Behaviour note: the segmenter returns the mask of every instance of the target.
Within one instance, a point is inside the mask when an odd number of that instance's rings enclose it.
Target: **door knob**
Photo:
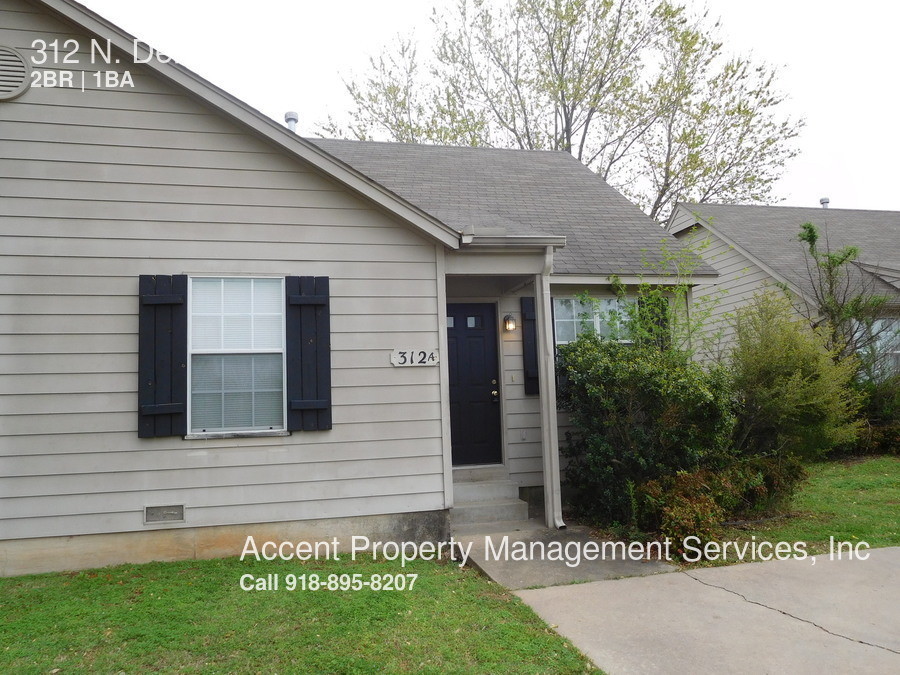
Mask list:
[[[498,397],[499,395],[499,391],[497,390],[493,390],[490,394],[494,397]]]

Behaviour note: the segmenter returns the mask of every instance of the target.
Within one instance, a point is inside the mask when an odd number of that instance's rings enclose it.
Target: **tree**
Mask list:
[[[855,265],[860,253],[859,247],[845,246],[833,252],[826,241],[823,246],[818,228],[812,223],[804,223],[797,238],[806,245],[807,276],[813,305],[799,308],[813,328],[823,330],[828,348],[833,351],[837,360],[855,359],[862,373],[871,379],[879,375],[882,357],[879,347],[894,329],[891,323],[879,321],[889,297],[875,292],[874,278]]]
[[[876,277],[857,263],[860,253],[859,247],[847,245],[834,251],[813,223],[804,223],[797,238],[806,245],[806,266],[810,301],[795,298],[795,308],[813,329],[821,334],[836,363],[849,366],[854,377],[854,396],[861,397],[864,428],[855,447],[857,452],[885,452],[897,454],[900,449],[900,373],[892,356],[900,342],[900,321],[885,317],[889,297],[876,291]]]
[[[790,142],[799,132],[801,124],[779,115],[778,109],[784,98],[776,93],[776,72],[740,57],[725,59],[719,44],[705,31],[702,20],[691,23],[684,19],[666,25],[661,48],[662,72],[653,90],[658,117],[638,139],[639,157],[632,162],[632,171],[643,172],[649,179],[649,184],[637,184],[638,190],[625,188],[626,194],[646,208],[652,217],[667,215],[677,201],[740,203],[772,201],[772,186],[779,177],[785,162],[797,154]]]
[[[821,457],[832,448],[852,443],[856,438],[862,422],[856,417],[863,399],[852,386],[855,369],[854,359],[835,360],[835,351],[827,346],[827,335],[821,330],[814,330],[792,314],[789,299],[778,292],[770,291],[754,297],[753,302],[738,310],[734,319],[735,340],[731,355],[731,369],[738,406],[738,421],[735,433],[735,449],[743,454],[784,456],[793,455],[806,459]]]
[[[326,134],[367,139],[386,136],[394,141],[568,151],[638,203],[654,218],[664,218],[676,201],[760,202],[772,198],[772,187],[787,160],[795,154],[791,142],[803,124],[780,115],[781,98],[775,91],[775,71],[742,58],[726,59],[705,16],[689,17],[685,7],[643,0],[458,0],[455,10],[434,16],[436,46],[430,60],[421,65],[413,42],[405,38],[370,61],[370,74],[347,85],[355,104],[346,129],[332,119],[322,128]]]

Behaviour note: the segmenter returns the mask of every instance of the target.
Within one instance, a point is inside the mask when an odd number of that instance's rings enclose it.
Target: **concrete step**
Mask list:
[[[454,483],[467,482],[509,480],[509,475],[507,467],[500,465],[489,465],[487,466],[480,466],[457,468],[453,468],[453,477]]]
[[[520,499],[503,499],[501,500],[478,501],[459,503],[451,509],[450,514],[451,525],[457,525],[467,523],[472,523],[500,521],[528,521],[528,504]]]
[[[547,529],[543,522],[535,519],[524,521],[511,521],[481,522],[453,524],[452,533],[457,540],[463,539],[467,540],[495,533],[514,533],[521,535],[542,531]]]
[[[493,481],[456,482],[453,487],[454,493],[454,502],[459,505],[468,502],[513,499],[517,499],[519,494],[517,484],[510,480],[497,480]]]

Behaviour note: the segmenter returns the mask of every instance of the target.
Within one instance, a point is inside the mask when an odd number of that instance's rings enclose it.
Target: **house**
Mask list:
[[[518,497],[543,496],[545,524],[561,528],[557,411],[553,368],[554,336],[575,335],[574,296],[585,290],[611,298],[609,275],[633,285],[670,235],[566,153],[410,146],[302,139],[71,0],[3,0],[0,10],[0,224],[3,236],[0,271],[0,575],[124,562],[235,555],[247,537],[310,541],[359,535],[395,539],[446,539],[451,523],[490,517],[523,518],[528,505]]]
[[[900,326],[900,212],[867,210],[744,205],[678,204],[667,225],[667,230],[681,240],[709,240],[699,255],[720,274],[715,281],[700,284],[692,290],[696,301],[715,296],[717,300],[709,322],[709,330],[720,330],[719,350],[726,351],[731,341],[732,331],[728,317],[752,299],[755,294],[767,288],[788,288],[799,316],[816,317],[816,304],[812,280],[816,274],[810,264],[807,245],[797,239],[803,224],[812,222],[820,231],[819,249],[835,251],[846,246],[857,246],[860,252],[848,278],[850,288],[885,296],[889,299],[883,308],[885,317],[875,322],[886,367],[900,371],[900,341],[897,337]]]

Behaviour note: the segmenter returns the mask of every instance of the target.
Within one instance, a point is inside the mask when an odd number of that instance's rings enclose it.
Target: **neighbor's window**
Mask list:
[[[892,318],[883,318],[875,321],[871,329],[877,337],[875,347],[876,352],[886,373],[900,373],[900,319]]]
[[[556,344],[566,344],[573,341],[580,335],[589,330],[593,330],[603,338],[614,339],[625,342],[629,341],[625,322],[627,309],[626,305],[632,301],[615,297],[595,298],[593,302],[583,302],[576,298],[553,298],[555,340]]]
[[[189,281],[189,341],[190,359],[189,428],[191,433],[272,430],[285,429],[284,361],[284,283],[282,278],[218,278],[192,277]]]

